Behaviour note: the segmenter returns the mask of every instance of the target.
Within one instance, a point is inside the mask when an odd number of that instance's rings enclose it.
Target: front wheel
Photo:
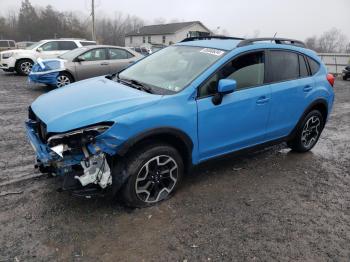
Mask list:
[[[300,126],[299,126],[295,136],[292,140],[288,142],[288,146],[293,150],[297,152],[306,152],[312,149],[316,144],[319,138],[324,126],[324,120],[322,114],[317,110],[313,110],[307,114]]]
[[[127,206],[134,207],[144,207],[156,204],[168,198],[172,195],[179,185],[184,172],[184,166],[182,158],[176,149],[166,144],[157,144],[143,147],[130,155],[127,159],[126,167],[129,178],[122,189],[121,196],[123,201]]]
[[[16,72],[20,75],[27,76],[31,71],[33,65],[33,61],[32,61],[29,59],[22,59],[17,62],[15,68]]]

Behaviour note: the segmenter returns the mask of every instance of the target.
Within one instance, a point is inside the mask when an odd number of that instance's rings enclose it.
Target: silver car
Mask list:
[[[39,60],[37,62],[33,67],[31,72],[29,75],[29,80],[33,82],[46,84],[52,86],[61,87],[76,81],[98,76],[110,74],[118,72],[143,57],[142,55],[130,49],[124,47],[100,45],[94,45],[92,46],[85,46],[67,52],[55,59]]]

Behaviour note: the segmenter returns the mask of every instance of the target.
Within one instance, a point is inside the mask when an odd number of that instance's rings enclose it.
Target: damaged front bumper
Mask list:
[[[72,148],[66,144],[61,144],[50,146],[44,142],[40,135],[41,126],[39,121],[31,120],[26,121],[26,131],[29,141],[36,153],[37,161],[35,165],[41,172],[59,176],[63,178],[63,185],[61,189],[71,191],[74,195],[89,197],[96,195],[103,195],[112,184],[112,175],[110,166],[110,162],[106,153],[99,150],[94,150],[93,154],[88,148],[88,145],[83,144],[81,147]]]

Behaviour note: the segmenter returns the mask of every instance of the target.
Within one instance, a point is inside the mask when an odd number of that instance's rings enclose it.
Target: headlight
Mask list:
[[[3,53],[2,56],[3,59],[6,59],[10,58],[13,54],[13,52],[8,52],[10,53]]]
[[[96,136],[100,135],[101,134],[110,128],[113,124],[113,122],[105,122],[92,126],[83,128],[60,134],[55,134],[49,137],[47,141],[49,146],[55,146],[59,144],[65,144],[72,148],[80,147],[80,146],[93,142]]]

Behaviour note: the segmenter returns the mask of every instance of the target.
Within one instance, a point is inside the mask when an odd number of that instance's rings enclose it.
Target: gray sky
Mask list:
[[[308,36],[319,35],[323,32],[334,27],[340,29],[350,40],[350,0],[238,0],[145,0],[95,0],[97,6],[96,11],[98,17],[108,16],[112,17],[116,11],[126,14],[135,15],[143,19],[150,24],[156,19],[161,17],[167,20],[177,19],[181,21],[201,20],[209,29],[216,29],[219,25],[221,29],[226,29],[231,35],[238,36],[252,36],[258,29],[260,37],[265,36],[273,36],[275,32],[278,32],[277,36],[296,38],[303,40]],[[89,0],[30,0],[34,6],[44,6],[49,4],[61,11],[74,10],[89,14]],[[21,0],[0,0],[0,13],[4,15],[7,9],[18,10]]]

